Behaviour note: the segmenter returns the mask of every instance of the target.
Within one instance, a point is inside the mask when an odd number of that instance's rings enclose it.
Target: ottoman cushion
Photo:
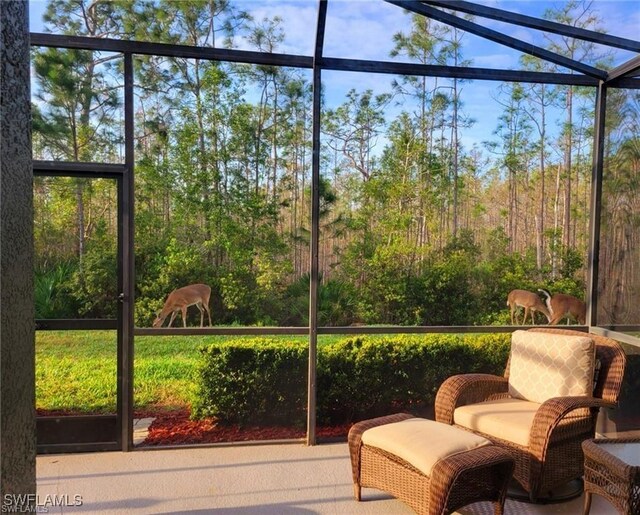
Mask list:
[[[382,425],[368,429],[362,434],[362,444],[369,446],[376,447],[394,455],[409,463],[425,475],[430,476],[434,465],[440,460],[454,454],[471,450],[491,444],[489,440],[457,428],[429,420],[418,418],[412,418],[402,421]]]

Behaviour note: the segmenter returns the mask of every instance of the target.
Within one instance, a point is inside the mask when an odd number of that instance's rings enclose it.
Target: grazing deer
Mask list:
[[[558,293],[552,296],[547,290],[539,289],[546,297],[546,303],[551,313],[550,325],[557,325],[560,320],[567,316],[567,324],[569,324],[569,316],[575,318],[579,324],[584,325],[586,321],[586,304],[582,301],[570,295]]]
[[[540,312],[546,316],[549,322],[551,319],[548,309],[540,298],[536,293],[525,290],[515,289],[508,294],[507,305],[510,309],[511,313],[511,324],[514,325],[514,314],[519,306],[524,308],[524,314],[523,325],[525,324],[529,313],[531,313],[531,319],[532,325],[535,325],[534,314],[536,311]],[[516,316],[516,323],[517,321],[517,314]]]
[[[187,328],[186,317],[188,307],[194,305],[200,310],[201,318],[200,327],[203,327],[204,315],[205,309],[209,319],[209,326],[212,326],[209,307],[209,301],[211,292],[211,288],[207,285],[203,284],[193,284],[172,291],[168,296],[163,308],[158,312],[157,317],[153,323],[153,327],[161,327],[167,316],[171,313],[171,317],[168,326],[170,328],[179,310],[182,314],[183,326]]]

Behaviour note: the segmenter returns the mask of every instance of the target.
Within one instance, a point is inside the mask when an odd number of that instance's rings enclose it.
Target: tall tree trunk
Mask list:
[[[87,65],[86,75],[83,78],[79,102],[80,104],[80,113],[78,124],[74,133],[74,140],[73,144],[75,161],[92,161],[93,157],[88,150],[92,147],[87,140],[89,132],[91,117],[91,104],[93,96],[93,91],[92,84],[95,68],[95,64],[92,62]],[[84,179],[78,178],[76,181],[76,210],[79,266],[81,271],[86,247],[85,214],[84,187]]]
[[[202,104],[202,87],[200,73],[200,60],[196,59],[194,64],[195,70],[195,83],[193,92],[196,102],[196,118],[199,132],[198,137],[198,143],[199,157],[198,162],[200,170],[200,177],[203,199],[203,203],[206,211],[202,213],[204,225],[204,233],[205,240],[209,242],[212,238],[212,233],[209,210],[210,208],[210,189],[208,171],[208,162],[205,135],[203,105]],[[211,263],[213,258],[211,246],[207,244],[207,261]]]
[[[517,187],[517,176],[515,170],[511,169],[509,172],[509,213],[508,217],[509,235],[509,252],[512,253],[516,251],[517,245],[517,227],[518,205],[517,198],[518,194]]]
[[[563,227],[563,244],[565,248],[569,248],[571,241],[571,206],[572,184],[571,176],[572,174],[572,137],[573,127],[572,122],[573,118],[572,113],[573,88],[569,86],[566,103],[567,113],[567,123],[565,139],[564,160],[564,169],[565,173],[564,182],[564,204]]]
[[[546,190],[545,192],[546,170],[545,145],[546,139],[546,116],[545,99],[546,85],[541,85],[541,103],[540,146],[539,152],[540,166],[540,190],[539,213],[537,219],[537,268],[540,273],[544,267],[545,245],[544,233],[545,227],[545,204]]]
[[[75,179],[76,185],[76,210],[77,230],[78,244],[77,249],[79,261],[79,267],[82,271],[83,260],[85,252],[86,239],[85,230],[85,215],[84,192],[84,179],[80,178]]]
[[[453,118],[452,122],[453,130],[452,144],[453,148],[453,224],[452,231],[454,240],[457,236],[458,228],[458,191],[459,169],[458,142],[458,111],[459,107],[458,88],[458,79],[454,78],[453,85]],[[458,67],[458,52],[457,49],[454,53],[454,66]],[[453,32],[457,35],[457,29]]]
[[[273,111],[273,122],[272,143],[273,165],[272,173],[273,177],[273,197],[274,201],[277,201],[277,178],[278,156],[278,145],[277,141],[278,135],[278,88],[275,75],[274,74],[273,83],[274,90]]]
[[[255,159],[254,182],[254,189],[256,197],[259,195],[259,183],[260,175],[259,171],[260,163],[260,158],[259,160],[261,145],[261,140],[264,122],[266,105],[267,87],[266,82],[263,86],[259,107],[259,113],[255,143],[255,152],[256,156]]]
[[[580,184],[581,162],[582,129],[578,133],[578,139],[576,143],[576,163],[575,165],[576,169],[575,184],[573,184],[575,202],[579,207],[580,201],[579,195],[580,193]],[[572,232],[571,245],[575,250],[577,243],[577,236],[578,215],[572,219]]]
[[[554,220],[553,243],[551,260],[552,258],[552,274],[551,272],[552,279],[556,279],[558,272],[558,261],[557,256],[559,220],[559,206],[560,196],[561,174],[562,166],[558,164],[556,176],[556,183],[554,199]]]
[[[457,116],[456,87],[454,84],[453,91],[453,113],[451,125],[450,146],[450,157],[449,161],[450,165],[452,181],[452,237],[455,239],[457,235],[458,217],[458,165],[457,130]],[[454,82],[457,86],[457,80],[454,79]]]

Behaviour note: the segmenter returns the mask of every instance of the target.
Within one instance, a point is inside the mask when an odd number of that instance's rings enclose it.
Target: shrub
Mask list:
[[[117,258],[115,250],[106,246],[94,245],[88,247],[83,258],[82,266],[76,269],[69,283],[73,296],[79,307],[79,315],[84,317],[101,318],[116,318],[118,309]]]
[[[408,411],[425,416],[434,404],[437,390],[447,377],[460,373],[481,372],[502,374],[507,357],[509,337],[498,335],[468,336],[439,334],[423,336],[355,337],[346,339],[320,349],[318,356],[318,418],[321,423],[338,423],[364,419],[400,411]]]
[[[420,336],[365,336],[349,338],[318,348],[317,405],[319,423],[337,424],[400,411],[408,411],[423,415],[429,412],[440,384],[449,376],[460,373],[480,372],[502,374],[509,350],[509,335],[437,335]],[[197,396],[193,403],[193,416],[197,418],[212,416],[226,422],[253,423],[279,423],[303,425],[305,416],[307,376],[307,350],[305,341],[285,342],[277,339],[258,338],[246,340],[235,340],[202,348],[203,360],[198,372]]]
[[[234,423],[273,423],[284,422],[303,426],[306,417],[307,349],[303,341],[284,341],[273,338],[255,338],[247,340],[238,339],[211,345],[201,349],[203,359],[197,373],[197,392],[192,407],[192,417],[197,418],[214,416],[225,422]]]

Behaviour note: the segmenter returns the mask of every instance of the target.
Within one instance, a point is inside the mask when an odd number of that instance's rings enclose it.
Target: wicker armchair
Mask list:
[[[600,363],[600,369],[594,385],[593,396],[554,397],[540,404],[533,416],[528,436],[528,445],[506,440],[477,430],[473,431],[508,449],[515,458],[516,466],[513,478],[527,491],[533,503],[542,495],[583,475],[584,459],[581,444],[584,440],[594,437],[599,407],[613,407],[617,405],[625,368],[626,358],[620,345],[612,339],[595,335],[588,335],[596,343],[596,358]],[[437,393],[435,408],[437,421],[471,430],[454,422],[455,410],[463,406],[511,398],[508,392],[509,362],[504,377],[483,374],[469,374],[450,377],[442,385]],[[545,328],[535,328],[530,331],[554,333],[558,335],[587,336],[579,331]]]

